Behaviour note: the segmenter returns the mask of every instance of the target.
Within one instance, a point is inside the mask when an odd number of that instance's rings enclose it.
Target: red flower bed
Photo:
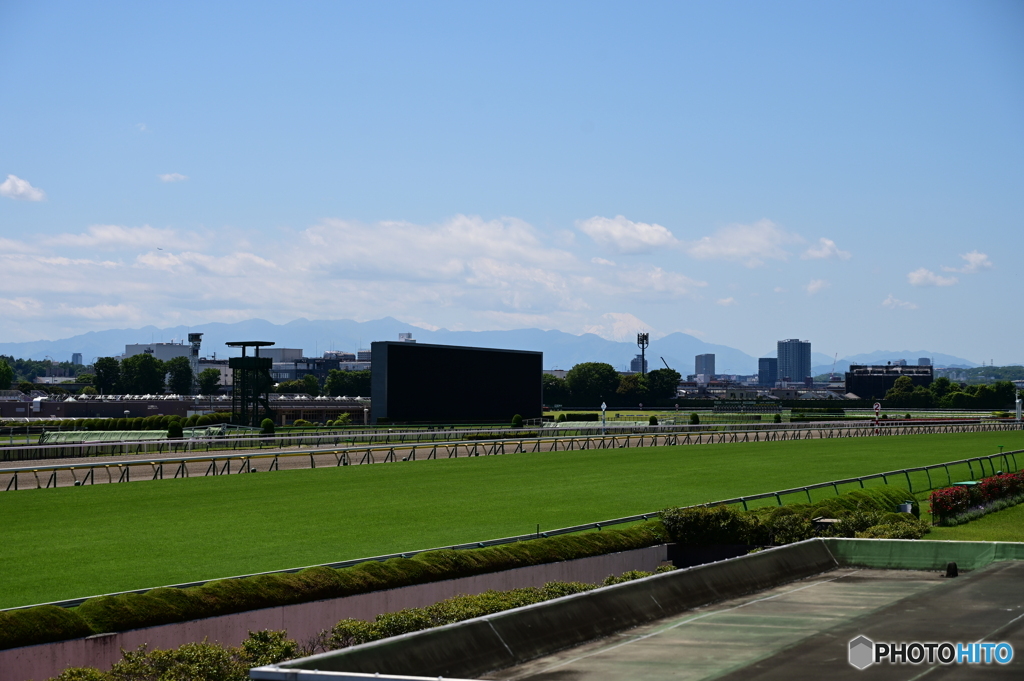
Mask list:
[[[929,501],[932,515],[937,520],[965,513],[973,506],[978,506],[1001,499],[1010,498],[1024,494],[1024,470],[1022,472],[1003,474],[982,479],[979,484],[971,487],[959,486],[944,488],[932,491]]]

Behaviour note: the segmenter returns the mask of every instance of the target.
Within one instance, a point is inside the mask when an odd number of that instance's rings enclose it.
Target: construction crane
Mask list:
[[[671,370],[671,368],[667,363],[663,357],[660,357],[661,360],[667,369]]]

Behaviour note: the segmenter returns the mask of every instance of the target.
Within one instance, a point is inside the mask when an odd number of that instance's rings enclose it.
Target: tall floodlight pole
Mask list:
[[[637,337],[637,342],[638,346],[641,350],[641,375],[646,375],[646,368],[645,351],[649,344],[649,333],[639,333]]]

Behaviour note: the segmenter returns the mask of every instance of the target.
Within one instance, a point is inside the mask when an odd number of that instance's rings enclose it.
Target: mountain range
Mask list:
[[[593,334],[576,335],[554,330],[526,329],[499,331],[474,331],[426,330],[389,317],[371,321],[299,319],[280,325],[259,319],[230,323],[212,323],[188,327],[116,329],[87,333],[64,339],[0,344],[0,354],[21,358],[70,360],[72,353],[81,353],[87,365],[96,357],[121,355],[126,344],[183,341],[189,332],[203,332],[202,356],[230,356],[225,342],[243,340],[270,340],[280,347],[301,348],[311,357],[329,350],[353,351],[368,347],[372,341],[398,340],[398,333],[411,332],[419,342],[454,345],[543,351],[545,369],[568,369],[579,362],[606,362],[621,370],[629,369],[629,362],[640,352],[634,343],[609,340]],[[678,332],[651,341],[647,353],[649,370],[663,367],[662,361],[685,376],[693,372],[695,354],[716,354],[716,371],[725,374],[752,374],[757,372],[757,359],[735,348],[705,342],[693,336]],[[936,365],[970,367],[978,365],[965,359],[928,351],[880,351],[842,358],[835,366],[840,372],[853,363],[880,363],[900,358],[915,364],[918,357],[933,357]],[[832,368],[832,358],[820,353],[812,353],[813,373],[824,373]],[[773,351],[763,356],[775,356]]]

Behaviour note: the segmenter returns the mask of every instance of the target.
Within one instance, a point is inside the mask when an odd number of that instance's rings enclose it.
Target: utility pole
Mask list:
[[[637,337],[637,342],[638,346],[641,350],[641,375],[646,375],[646,368],[645,351],[649,344],[649,333],[639,333]]]

